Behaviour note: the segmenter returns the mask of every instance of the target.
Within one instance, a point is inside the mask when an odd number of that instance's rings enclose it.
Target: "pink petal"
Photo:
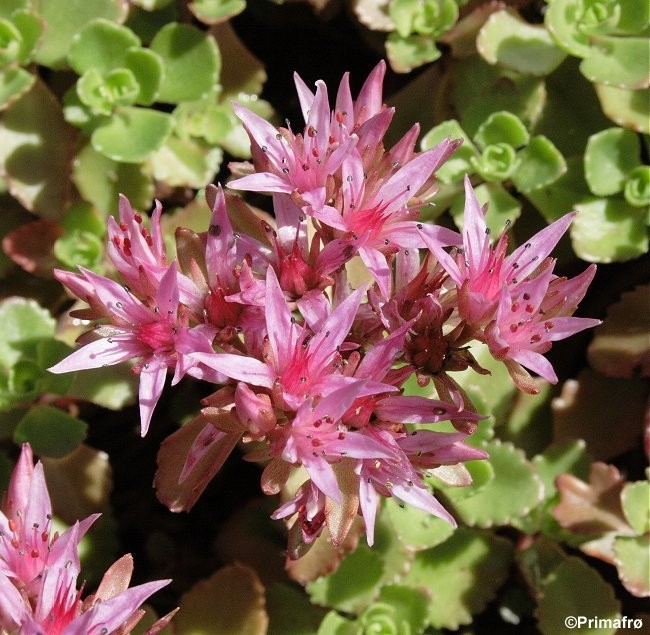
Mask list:
[[[292,193],[295,189],[289,180],[285,179],[278,175],[268,172],[259,172],[261,173],[250,174],[228,182],[228,187],[232,189],[248,191],[267,192]]]
[[[47,370],[55,374],[102,367],[117,364],[149,353],[149,348],[139,342],[133,333],[125,335],[105,338],[90,343],[75,351],[58,363]]]
[[[167,369],[166,365],[151,360],[142,370],[140,374],[139,393],[139,399],[141,426],[141,436],[144,437],[148,430],[154,409],[162,393],[164,386],[167,373]]]
[[[211,368],[233,379],[246,382],[253,385],[271,388],[276,377],[274,371],[267,365],[257,359],[241,355],[227,354],[221,354],[195,353],[190,356]]]

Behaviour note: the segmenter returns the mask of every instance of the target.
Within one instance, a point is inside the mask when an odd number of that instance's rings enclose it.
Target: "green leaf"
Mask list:
[[[512,113],[507,111],[500,111],[491,114],[479,127],[474,137],[474,141],[479,148],[484,148],[489,145],[499,143],[506,143],[514,148],[518,148],[529,143],[530,136],[526,128],[520,119]]]
[[[394,530],[402,544],[414,550],[420,550],[432,547],[445,541],[454,531],[454,527],[445,521],[429,513],[411,506],[398,503],[395,499],[391,498],[385,501],[385,507]]]
[[[23,48],[23,39],[21,33],[11,21],[6,19],[0,18],[0,68],[7,66],[12,63],[19,61],[21,51]]]
[[[543,135],[537,135],[531,139],[530,143],[518,153],[516,163],[512,177],[512,181],[521,192],[526,193],[548,186],[562,176],[567,170],[566,163],[563,156],[551,141]]]
[[[146,173],[142,165],[117,162],[97,152],[89,143],[79,153],[75,159],[73,169],[72,180],[83,197],[106,215],[115,213],[117,208],[118,196],[121,192],[129,199],[135,209],[145,209],[150,206],[153,196],[153,185],[151,176]]]
[[[125,66],[125,55],[128,50],[134,47],[139,47],[141,43],[138,37],[128,28],[106,19],[97,19],[90,22],[73,37],[68,56],[69,65],[81,76],[92,69],[99,74],[105,74],[114,69]]]
[[[73,350],[64,343],[52,338],[43,338],[37,344],[37,363],[41,369],[46,369],[52,366]],[[74,380],[74,375],[71,373],[56,374],[45,372],[40,380],[39,389],[42,394],[49,393],[60,395],[65,395],[68,391]]]
[[[544,635],[553,635],[566,632],[567,616],[588,618],[594,616],[606,621],[616,619],[619,615],[620,606],[614,595],[613,589],[605,582],[599,574],[582,560],[576,557],[568,557],[551,572],[542,588],[542,594],[538,604],[539,628]],[[574,628],[575,632],[589,633],[591,635],[612,635],[617,631],[616,627],[598,627],[592,624],[588,629],[585,621],[584,628]],[[588,589],[587,593],[582,591]]]
[[[4,110],[13,102],[30,90],[36,78],[31,72],[19,67],[4,70],[0,70],[0,111]]]
[[[507,578],[512,555],[512,547],[508,540],[490,534],[467,528],[459,527],[450,538],[438,546],[417,553],[411,569],[400,583],[419,589],[427,589],[431,594],[428,610],[428,620],[434,627],[456,629],[461,625],[471,623],[473,615],[480,613],[495,596],[499,588]]]
[[[68,231],[83,231],[88,232],[100,237],[104,236],[106,232],[106,226],[104,220],[91,205],[85,202],[79,202],[70,207],[61,221],[61,227]]]
[[[548,187],[526,192],[526,196],[537,208],[549,224],[573,209],[577,203],[590,197],[589,189],[585,181],[582,166],[582,157],[571,157],[566,161],[567,171]]]
[[[74,230],[66,233],[55,241],[53,248],[53,252],[56,258],[67,267],[72,269],[78,266],[82,266],[89,269],[95,269],[99,264],[104,254],[104,243],[103,239],[92,233],[86,231]]]
[[[377,592],[377,585],[382,576],[383,569],[380,553],[361,543],[356,549],[343,560],[335,572],[327,576],[322,577],[307,585],[307,591],[313,603],[319,605],[332,607],[342,611],[358,612],[364,609],[374,598]]]
[[[14,442],[20,444],[26,442],[30,443],[35,453],[47,456],[61,457],[73,451],[86,438],[88,424],[54,407],[43,405],[38,405],[31,408],[20,421],[14,433]]]
[[[614,551],[618,573],[623,584],[629,592],[638,597],[650,597],[650,578],[647,574],[650,570],[650,534],[646,533],[645,535],[633,537],[629,536],[617,536],[614,541]]]
[[[602,83],[622,88],[634,89],[647,88],[650,84],[650,71],[647,61],[650,57],[650,40],[646,38],[626,37],[598,37],[593,40],[593,45],[588,56],[581,63],[580,70],[589,80],[595,83]]]
[[[15,11],[24,10],[30,9],[31,0],[4,0],[0,5],[0,18],[10,18]]]
[[[553,497],[557,491],[555,484],[555,478],[561,474],[570,473],[585,481],[588,479],[591,460],[586,451],[586,445],[582,438],[555,443],[550,446],[542,453],[533,458],[532,462],[544,486],[546,500]]]
[[[148,109],[127,107],[115,112],[112,118],[106,123],[98,127],[91,136],[91,143],[96,151],[115,161],[129,163],[139,163],[145,160],[163,144],[172,130],[172,121],[170,116],[164,113]]]
[[[141,105],[151,105],[156,99],[164,71],[162,59],[154,52],[148,49],[138,48],[133,48],[126,51],[124,62],[124,66],[131,72],[137,81],[139,88],[139,93],[134,101]]]
[[[424,590],[418,590],[404,586],[395,584],[382,587],[377,601],[365,609],[358,619],[363,633],[381,633],[407,635],[422,633],[427,624],[427,609],[430,598]]]
[[[69,179],[70,161],[75,143],[75,132],[64,122],[58,101],[41,81],[37,80],[29,91],[8,107],[0,121],[0,163],[3,167],[3,176],[10,186],[12,194],[26,209],[47,218],[59,218],[67,204],[70,187]]]
[[[516,153],[513,147],[507,143],[495,143],[485,147],[479,157],[472,157],[470,161],[475,171],[487,181],[502,181],[507,179],[512,173],[515,167],[516,157]]]
[[[582,15],[581,6],[583,0],[554,0],[546,7],[545,20],[546,27],[559,46],[572,55],[579,57],[585,57],[590,53],[589,36],[584,30],[580,28]]]
[[[217,24],[223,22],[240,13],[246,8],[246,4],[245,0],[196,0],[187,6],[198,20],[206,24]]]
[[[40,306],[36,301],[18,297],[4,299],[0,304],[0,322],[2,326],[0,333],[0,366],[9,369],[22,358],[36,359],[37,344],[42,338],[54,337],[56,323],[48,311]]]
[[[518,517],[525,515],[541,501],[544,495],[543,483],[521,451],[510,444],[494,440],[483,446],[489,456],[488,460],[494,472],[494,477],[473,495],[465,495],[471,492],[472,486],[468,487],[464,497],[456,501],[453,488],[446,492],[452,503],[455,513],[466,523],[483,527],[507,524]],[[516,490],[511,486],[516,482]]]
[[[476,42],[478,51],[489,64],[497,64],[524,74],[539,76],[547,75],[557,68],[566,57],[566,53],[558,48],[550,35],[544,27],[528,24],[506,9],[491,14],[479,32]]]
[[[178,635],[192,635],[205,632],[204,627],[208,624],[212,635],[258,635],[266,631],[268,618],[264,605],[264,588],[255,572],[251,569],[242,565],[236,564],[223,567],[207,579],[199,581],[180,598],[180,610],[174,619],[174,632]]]
[[[147,11],[154,11],[163,8],[167,6],[173,2],[173,0],[131,0],[132,4],[141,8]]]
[[[584,155],[584,167],[586,180],[592,193],[599,196],[607,196],[620,192],[624,187],[629,174],[640,162],[640,143],[637,135],[630,130],[613,127],[599,132],[589,137]]]
[[[646,115],[650,109],[650,89],[633,90],[604,84],[596,84],[595,88],[603,110],[609,118],[620,126],[630,128],[638,132],[650,134],[650,118]]]
[[[547,95],[544,80],[536,77],[515,74],[496,66],[491,66],[477,54],[456,62],[454,69],[455,80],[451,88],[451,98],[464,130],[471,135],[475,134],[481,123],[487,119],[490,114],[500,111],[508,111],[516,115],[528,129],[533,129],[543,112],[547,99]]]
[[[162,147],[152,154],[150,161],[153,168],[153,175],[156,180],[167,184],[173,187],[187,187],[200,188],[204,187],[213,180],[220,166],[223,153],[219,147],[208,148],[188,139],[180,139],[171,135]]]
[[[39,15],[46,23],[47,27],[33,57],[38,63],[51,68],[57,69],[66,68],[66,57],[75,35],[79,33],[85,25],[96,19],[104,19],[115,22],[121,22],[125,16],[126,5],[119,0],[48,0],[44,2],[39,2],[38,11]]]
[[[68,394],[74,398],[87,400],[97,405],[117,411],[134,402],[137,391],[138,378],[130,372],[130,368],[126,364],[104,368],[87,370],[74,374],[74,379]],[[134,426],[138,425],[137,421],[133,421]]]
[[[90,69],[77,81],[77,93],[82,103],[89,107],[92,113],[96,115],[110,115],[115,108],[121,106],[129,106],[134,103],[140,92],[140,87],[133,74],[130,70],[123,68],[116,68],[103,75],[95,69]]]
[[[45,30],[45,26],[43,22],[35,13],[25,10],[21,10],[15,12],[12,16],[12,21],[14,25],[19,31],[22,39],[22,43],[19,55],[19,60],[21,64],[25,64],[29,62],[34,48]]]
[[[171,103],[198,100],[213,92],[217,84],[221,65],[220,54],[214,39],[192,26],[170,22],[160,30],[151,43],[151,49],[162,58],[165,70],[158,97],[160,101]]]
[[[463,179],[464,175],[472,171],[471,158],[478,156],[478,152],[467,134],[455,118],[445,121],[431,129],[423,138],[420,145],[423,151],[433,147],[448,137],[452,139],[462,139],[463,143],[436,172],[437,179],[442,183],[449,183]]]
[[[570,230],[575,253],[584,260],[603,263],[630,260],[648,252],[648,237],[645,225],[645,217],[623,200],[610,198],[611,199],[586,199],[575,206],[579,213],[574,220]]]
[[[646,165],[636,167],[630,174],[624,189],[624,197],[629,204],[635,207],[647,208],[650,204],[650,166]]]
[[[30,360],[21,359],[12,366],[9,371],[7,381],[7,388],[14,402],[28,402],[33,400],[38,396],[40,385],[40,381],[44,374],[43,369],[37,364]]]
[[[182,102],[174,111],[174,117],[176,121],[176,132],[180,138],[194,137],[205,140],[209,144],[218,144],[230,131],[233,126],[233,121],[231,115],[231,109],[224,105],[220,105],[208,100],[191,102]]]
[[[621,495],[621,500],[623,509],[626,519],[637,534],[642,534],[650,531],[650,510],[648,504],[650,497],[650,483],[647,481],[638,481],[640,482],[628,483],[624,486]]]
[[[440,50],[436,47],[435,42],[430,36],[416,34],[405,37],[401,37],[397,32],[392,32],[388,37],[386,41],[386,52],[391,68],[398,73],[406,73],[424,64],[437,60],[442,54]]]
[[[330,611],[324,618],[319,627],[316,635],[361,635],[361,628],[358,624],[347,619],[340,615],[335,611]]]

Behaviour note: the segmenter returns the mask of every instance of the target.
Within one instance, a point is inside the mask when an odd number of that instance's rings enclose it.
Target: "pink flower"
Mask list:
[[[114,281],[81,268],[82,275],[93,288],[104,313],[110,316],[112,324],[98,327],[94,333],[103,337],[85,345],[51,368],[49,372],[62,373],[111,365],[134,359],[140,360],[132,369],[140,376],[139,394],[142,437],[147,433],[153,411],[163,389],[168,367],[175,370],[172,383],[177,383],[185,373],[201,378],[207,373],[214,378],[214,374],[199,366],[188,354],[198,351],[212,351],[211,339],[215,331],[214,327],[204,324],[190,329],[187,321],[179,307],[179,292],[177,282],[177,267],[174,261],[162,278],[156,292],[154,308],[150,308],[138,299],[126,288]]]
[[[52,509],[41,463],[34,465],[31,447],[25,443],[10,480],[9,488],[4,498],[0,515],[0,627],[7,631],[20,630],[21,635],[75,635],[79,633],[95,634],[114,632],[124,625],[133,626],[141,618],[140,606],[150,595],[170,581],[166,580],[153,582],[129,589],[128,584],[130,580],[129,555],[123,558],[107,572],[95,595],[82,601],[81,590],[77,590],[77,578],[80,572],[78,549],[80,540],[99,515],[93,515],[75,524],[60,535],[51,533]],[[171,618],[171,614],[157,623],[161,629]],[[155,624],[150,633],[159,632]]]
[[[542,355],[551,348],[552,342],[563,339],[583,330],[600,324],[600,320],[587,318],[571,317],[585,293],[595,274],[596,266],[591,264],[582,274],[572,279],[558,278],[552,274],[552,265],[535,277],[522,281],[513,289],[505,285],[501,291],[496,316],[485,328],[485,339],[493,356],[505,363],[513,379],[522,390],[534,393],[539,391],[529,380],[529,376],[521,367],[526,367],[552,383],[558,382],[552,364]]]
[[[31,447],[27,444],[23,444],[20,456],[12,475],[0,512],[0,569],[19,589],[25,589],[26,595],[33,595],[39,576],[48,565],[59,558],[61,549],[70,542],[71,528],[62,535],[52,531],[52,508],[41,462],[34,465]],[[81,538],[99,515],[92,515],[80,523],[76,535]],[[78,564],[76,554],[73,561]]]
[[[193,359],[233,379],[253,385],[271,389],[275,407],[295,412],[306,399],[324,394],[355,381],[343,376],[340,371],[342,360],[339,350],[347,338],[364,291],[361,287],[337,306],[323,322],[317,332],[313,332],[305,325],[296,322],[281,290],[274,270],[269,266],[266,282],[266,324],[267,338],[262,356],[264,361],[247,355],[195,353]]]
[[[423,236],[440,247],[460,243],[460,237],[457,233],[442,227],[420,223],[416,220],[418,206],[424,203],[417,195],[435,172],[460,144],[447,139],[429,150],[416,156],[384,178],[379,178],[377,174],[367,174],[359,154],[353,150],[342,164],[342,183],[339,195],[332,206],[324,206],[322,210],[314,210],[313,215],[317,220],[338,230],[352,234],[359,242],[359,255],[373,275],[385,297],[390,296],[391,272],[387,257],[401,250],[421,248],[426,245]]]
[[[327,90],[324,82],[318,82],[316,94],[311,106],[303,134],[295,134],[289,129],[278,129],[251,111],[237,104],[232,105],[236,114],[242,121],[251,141],[251,151],[256,172],[230,182],[229,186],[234,189],[291,194],[296,193],[309,206],[319,210],[325,203],[328,178],[338,170],[344,158],[358,140],[353,134],[339,143],[331,132],[331,122]]]
[[[423,231],[422,237],[427,247],[431,250],[457,286],[459,294],[458,305],[460,316],[469,323],[475,325],[484,324],[492,318],[504,287],[514,289],[540,266],[569,227],[575,213],[568,214],[539,232],[527,242],[513,251],[510,255],[506,255],[508,239],[506,233],[502,234],[495,245],[491,245],[490,232],[485,223],[485,213],[479,205],[468,177],[465,177],[465,192],[466,198],[463,225],[463,246],[454,257],[446,252]]]

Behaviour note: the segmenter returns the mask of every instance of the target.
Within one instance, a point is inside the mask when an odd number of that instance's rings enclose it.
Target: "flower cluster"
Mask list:
[[[416,125],[389,149],[382,142],[395,111],[382,101],[383,62],[371,72],[355,101],[352,97],[347,73],[340,83],[333,112],[323,81],[312,92],[299,77],[294,78],[306,125],[301,132],[277,128],[240,105],[234,106],[250,137],[253,162],[230,165],[235,177],[228,187],[271,194],[274,221],[249,208],[240,197],[212,185],[205,192],[213,214],[207,233],[177,232],[177,258],[169,263],[160,229],[160,205],[154,210],[149,228],[122,198],[119,219],[109,223],[109,254],[125,285],[82,268],[80,273],[56,272],[58,279],[91,307],[82,316],[101,322],[81,340],[84,346],[52,368],[53,373],[73,371],[137,359],[132,371],[140,376],[141,434],[146,433],[170,368],[176,384],[185,374],[221,386],[209,399],[196,425],[179,430],[166,442],[185,457],[182,465],[168,466],[163,457],[158,480],[160,498],[173,509],[188,509],[239,440],[248,445],[247,459],[263,462],[262,489],[266,494],[279,494],[296,468],[304,469],[304,481],[272,515],[290,521],[289,556],[299,557],[327,527],[334,545],[341,543],[359,513],[371,545],[379,497],[390,496],[454,523],[454,519],[434,497],[425,475],[453,473],[455,484],[470,482],[462,463],[487,456],[466,441],[480,417],[452,374],[470,368],[484,373],[467,348],[471,341],[485,342],[495,358],[504,362],[520,389],[536,391],[525,367],[553,382],[556,378],[544,354],[555,341],[599,322],[571,316],[593,276],[593,266],[571,281],[554,275],[550,252],[572,221],[569,214],[508,255],[505,233],[494,246],[468,180],[463,235],[417,219],[435,191],[435,173],[461,142],[447,139],[425,153],[414,150],[420,128]],[[439,399],[403,394],[404,383],[414,375],[422,386],[432,381]],[[436,431],[422,425],[451,420],[456,432]],[[364,270],[366,283],[353,288],[350,270]]]
[[[123,556],[108,569],[95,593],[82,599],[82,589],[77,589],[77,581],[80,571],[78,552],[79,542],[98,517],[94,515],[76,523],[59,535],[52,527],[52,508],[41,462],[34,464],[31,446],[24,444],[0,510],[0,632],[27,635],[63,635],[113,633],[128,634],[144,614],[140,605],[159,589],[168,584],[169,580],[156,581],[129,588],[133,565],[131,555]],[[169,621],[174,613],[170,613],[151,627],[148,633],[158,633]]]

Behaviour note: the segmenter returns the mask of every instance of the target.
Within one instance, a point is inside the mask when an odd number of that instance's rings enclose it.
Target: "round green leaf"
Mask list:
[[[54,336],[56,323],[48,311],[40,306],[33,300],[17,297],[4,300],[0,304],[0,323],[2,327],[0,331],[0,366],[9,369],[23,357],[36,359],[36,347],[39,340]]]
[[[96,235],[87,231],[73,230],[65,234],[56,240],[53,247],[53,251],[56,258],[68,268],[75,268],[79,265],[89,269],[95,269],[99,264],[104,253],[104,241]]]
[[[445,121],[431,129],[423,138],[421,142],[421,150],[427,150],[433,147],[448,137],[452,139],[462,139],[463,143],[436,172],[436,178],[443,183],[449,183],[461,180],[466,173],[473,171],[471,164],[471,157],[477,157],[478,153],[469,136],[455,119]]]
[[[0,111],[4,110],[13,102],[29,91],[35,81],[36,77],[28,71],[19,67],[4,70],[0,70]]]
[[[114,69],[103,75],[96,69],[91,68],[77,81],[77,93],[82,103],[89,107],[92,113],[96,115],[109,115],[117,106],[128,106],[134,103],[140,91],[138,83],[130,70],[123,68]]]
[[[179,139],[173,136],[168,138],[164,145],[153,154],[150,159],[154,177],[157,181],[163,182],[173,187],[185,187],[202,188],[212,181],[219,168],[223,154],[220,148],[205,148],[189,139]]]
[[[580,28],[583,0],[554,0],[546,7],[545,20],[545,26],[559,46],[572,55],[579,57],[584,57],[590,53],[589,36]]]
[[[158,97],[160,101],[171,103],[198,100],[213,92],[217,84],[221,65],[220,54],[214,39],[192,26],[170,22],[160,30],[151,43],[151,49],[162,58],[165,70]]]
[[[188,7],[198,20],[206,24],[215,24],[223,22],[240,13],[246,8],[246,4],[245,0],[197,0],[190,3]]]
[[[68,56],[69,64],[80,76],[92,69],[102,74],[124,65],[126,51],[133,47],[140,47],[140,40],[130,29],[105,19],[97,19],[90,22],[73,37]]]
[[[40,387],[40,380],[44,375],[44,371],[39,365],[32,361],[22,359],[12,366],[8,374],[7,387],[10,394],[15,402],[26,402],[31,401],[37,397]]]
[[[408,635],[422,633],[428,622],[427,617],[429,597],[425,591],[391,583],[381,588],[378,599],[359,616],[358,621],[363,633],[379,633],[389,635]]]
[[[585,200],[576,205],[578,213],[571,227],[570,231],[574,249],[579,257],[590,262],[610,262],[630,260],[648,252],[648,237],[645,225],[645,218],[634,208],[628,205],[624,200],[610,198]]]
[[[63,119],[59,103],[41,81],[36,81],[31,89],[5,111],[0,121],[0,163],[3,167],[3,176],[9,185],[11,193],[25,208],[44,217],[51,218],[59,217],[67,203],[70,187],[69,177],[70,160],[75,142],[74,129],[70,128]]]
[[[487,181],[502,181],[507,179],[512,173],[515,166],[516,154],[514,148],[507,143],[500,142],[486,146],[479,157],[472,157],[470,162],[477,173]]]
[[[464,522],[482,527],[506,524],[518,517],[525,515],[542,500],[544,493],[543,484],[522,452],[510,444],[495,440],[486,444],[484,448],[489,455],[488,460],[494,472],[494,478],[477,491],[475,495],[452,501],[453,509]],[[517,488],[512,487],[512,483],[517,483]]]
[[[30,443],[35,453],[47,456],[60,457],[70,453],[85,439],[87,431],[86,423],[54,407],[43,405],[39,405],[31,408],[18,424],[14,433],[14,443]]]
[[[620,192],[623,188],[630,172],[639,165],[640,149],[639,139],[634,132],[621,128],[611,128],[601,131],[589,137],[584,155],[584,167],[586,180],[592,193],[599,196],[606,196]]]
[[[647,208],[650,204],[650,166],[646,165],[642,165],[632,170],[626,183],[625,182],[624,195],[627,202],[634,207]]]
[[[440,50],[436,47],[435,42],[430,36],[425,36],[417,34],[402,37],[396,32],[392,32],[388,37],[385,44],[387,57],[393,70],[402,73],[406,73],[424,64],[437,60],[442,54]]]
[[[566,632],[567,617],[581,617],[596,616],[605,620],[614,620],[619,617],[619,603],[616,599],[612,588],[603,580],[599,574],[582,560],[576,557],[568,557],[550,573],[546,582],[543,586],[538,608],[539,621],[538,625],[543,635],[555,635]],[[574,628],[575,632],[589,633],[591,635],[613,635],[617,631],[617,627],[590,627],[586,629],[586,623],[582,629]]]
[[[558,475],[567,473],[572,474],[584,480],[588,479],[590,460],[586,452],[586,443],[581,439],[553,443],[541,454],[534,457],[532,461],[544,485],[545,491],[545,499],[551,499],[556,494],[555,480]]]
[[[604,84],[596,84],[595,88],[604,113],[613,121],[623,127],[630,128],[635,131],[650,134],[650,118],[646,115],[650,109],[650,89],[632,90]]]
[[[124,65],[133,75],[137,81],[139,88],[139,92],[135,99],[136,103],[143,105],[151,105],[156,99],[164,71],[163,62],[159,55],[149,49],[137,48],[132,48],[125,52]]]
[[[313,603],[324,606],[336,608],[342,611],[359,612],[369,604],[375,595],[377,585],[382,576],[383,569],[380,554],[364,544],[360,544],[356,549],[343,560],[337,570],[332,574],[319,578],[307,585],[307,591]]]
[[[22,43],[19,58],[21,64],[25,64],[29,61],[34,48],[44,31],[45,27],[43,22],[37,15],[30,11],[24,10],[15,12],[12,16],[12,21],[14,25],[20,32],[22,39]]]
[[[557,46],[548,32],[545,28],[528,24],[506,9],[491,14],[479,32],[476,42],[478,51],[489,64],[497,64],[522,73],[537,76],[547,75],[557,68],[566,57],[566,53]]]
[[[213,145],[219,143],[229,133],[233,126],[231,115],[231,110],[224,105],[220,105],[208,100],[189,102],[182,103],[173,111],[176,122],[176,132],[180,138],[194,137],[202,139]]]
[[[1,68],[19,60],[21,51],[23,47],[23,39],[20,32],[10,20],[0,18],[0,68]]]
[[[602,83],[619,87],[633,89],[648,88],[650,84],[650,68],[648,64],[650,57],[650,39],[640,37],[599,37],[594,39],[593,45],[588,56],[580,63],[580,70],[589,80],[595,83]]]
[[[518,153],[515,167],[512,176],[512,181],[520,192],[527,193],[545,187],[557,180],[567,171],[565,159],[549,138],[543,135],[537,135],[531,139],[530,143]]]
[[[106,215],[115,213],[119,194],[123,193],[131,202],[135,209],[145,209],[150,206],[153,196],[153,184],[151,176],[144,171],[142,165],[116,162],[97,152],[89,143],[79,153],[74,161],[72,180],[84,199],[92,203],[95,207]]]
[[[39,2],[39,16],[48,24],[35,53],[35,60],[42,65],[58,69],[65,67],[67,54],[76,34],[80,32],[86,24],[96,19],[102,18],[114,22],[120,22],[125,16],[127,5],[120,0],[48,0],[44,2]]]
[[[616,537],[613,547],[619,576],[625,587],[629,592],[638,597],[650,597],[650,577],[648,573],[650,569],[650,534],[646,533],[645,535],[635,537],[621,536]]]
[[[15,11],[24,10],[28,9],[31,3],[31,0],[4,0],[0,5],[0,18],[10,18]]]
[[[433,547],[447,539],[454,532],[454,527],[445,521],[434,516],[429,513],[411,506],[398,503],[396,499],[392,498],[384,502],[391,523],[400,541],[406,546],[415,550],[419,550]]]
[[[474,141],[479,148],[483,148],[489,145],[499,143],[506,143],[510,145],[514,148],[518,148],[529,142],[530,136],[526,128],[519,118],[511,112],[505,111],[500,111],[491,114],[479,127],[474,137]]]
[[[115,161],[129,163],[139,163],[145,160],[164,143],[172,128],[172,121],[170,116],[164,113],[148,109],[127,107],[115,112],[109,121],[95,130],[91,137],[91,142],[96,151]]]
[[[650,484],[647,480],[626,484],[621,494],[621,500],[623,509],[626,519],[637,534],[642,534],[650,531],[650,511],[648,505],[648,501],[650,501]]]
[[[471,623],[473,615],[481,612],[494,597],[508,575],[512,554],[511,541],[469,528],[459,527],[450,538],[438,546],[417,553],[410,570],[400,583],[419,589],[427,589],[432,593],[428,609],[428,621],[435,627],[456,630],[461,625]]]

